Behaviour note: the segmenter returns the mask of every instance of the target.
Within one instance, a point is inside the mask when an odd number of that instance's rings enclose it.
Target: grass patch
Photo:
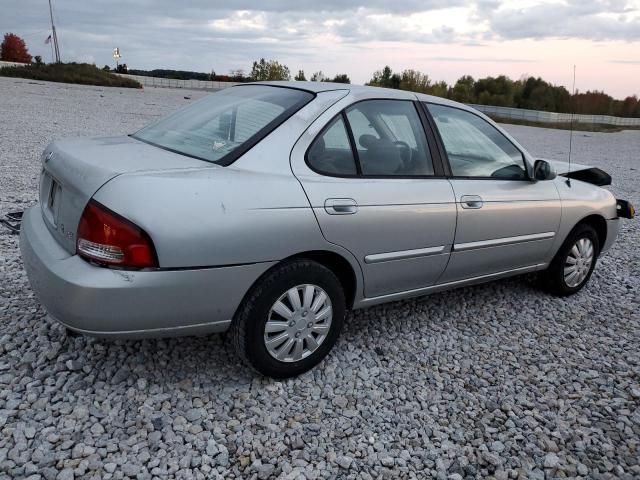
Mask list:
[[[571,130],[571,123],[537,122],[519,119],[506,118],[494,115],[487,115],[495,121],[499,123],[521,125],[534,127],[567,130]],[[640,130],[640,127],[634,126],[620,126],[605,124],[592,124],[577,122],[573,122],[573,131],[600,132],[611,133],[620,132],[626,130]]]
[[[23,78],[36,80],[77,84],[114,87],[142,88],[142,85],[137,81],[119,76],[102,70],[91,64],[81,63],[53,63],[40,65],[33,64],[25,66],[13,67],[4,67],[0,68],[0,76]]]

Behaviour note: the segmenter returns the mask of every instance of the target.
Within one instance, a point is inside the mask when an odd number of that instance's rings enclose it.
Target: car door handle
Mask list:
[[[344,198],[330,198],[325,201],[324,207],[326,212],[331,215],[344,215],[355,214],[358,210],[357,204],[354,199]]]
[[[483,201],[481,197],[476,195],[463,195],[460,199],[461,206],[465,209],[480,209],[483,205]]]

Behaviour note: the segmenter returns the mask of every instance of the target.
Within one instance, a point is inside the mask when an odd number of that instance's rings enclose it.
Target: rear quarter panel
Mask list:
[[[242,264],[278,260],[292,254],[300,244],[318,247],[322,238],[317,223],[299,184],[290,176],[274,174],[258,174],[229,167],[216,167],[178,173],[151,173],[121,176],[108,183],[93,198],[137,224],[152,237],[161,268],[178,268]]]
[[[307,198],[300,184],[292,174],[289,159],[292,146],[313,120],[334,103],[347,94],[347,89],[319,93],[314,101],[307,105],[229,167],[223,167],[202,162],[202,168],[180,171],[158,171],[124,174],[108,182],[93,196],[96,200],[139,225],[150,235],[156,248],[161,268],[183,268],[217,266],[276,261],[305,251],[316,250],[330,250],[345,256],[352,265],[357,266],[357,262],[346,251],[324,240]]]

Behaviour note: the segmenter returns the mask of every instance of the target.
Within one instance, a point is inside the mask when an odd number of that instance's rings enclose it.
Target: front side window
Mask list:
[[[357,171],[355,160],[344,121],[342,115],[338,115],[329,124],[319,136],[314,141],[308,151],[307,160],[310,166],[315,170],[320,173],[339,176],[346,175],[355,175]]]
[[[522,153],[501,133],[489,123],[475,114],[457,108],[440,105],[428,104],[427,107],[433,117],[445,147],[453,176],[459,177],[508,179],[520,180],[528,178]]]
[[[210,95],[136,132],[133,137],[151,144],[206,161],[225,165],[233,161],[234,153],[254,144],[313,98],[311,93],[300,90],[259,85],[250,85],[228,88]]]
[[[423,126],[413,103],[409,101],[385,100],[370,100],[357,103],[346,110],[346,114],[355,142],[361,169],[363,176],[428,176],[434,174],[433,164]]]

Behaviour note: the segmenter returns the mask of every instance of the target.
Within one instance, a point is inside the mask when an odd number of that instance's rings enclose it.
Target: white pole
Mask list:
[[[50,17],[52,30],[53,49],[55,52],[55,61],[56,63],[60,63],[60,56],[58,44],[57,36],[53,19],[52,7],[51,0],[49,0]]]

